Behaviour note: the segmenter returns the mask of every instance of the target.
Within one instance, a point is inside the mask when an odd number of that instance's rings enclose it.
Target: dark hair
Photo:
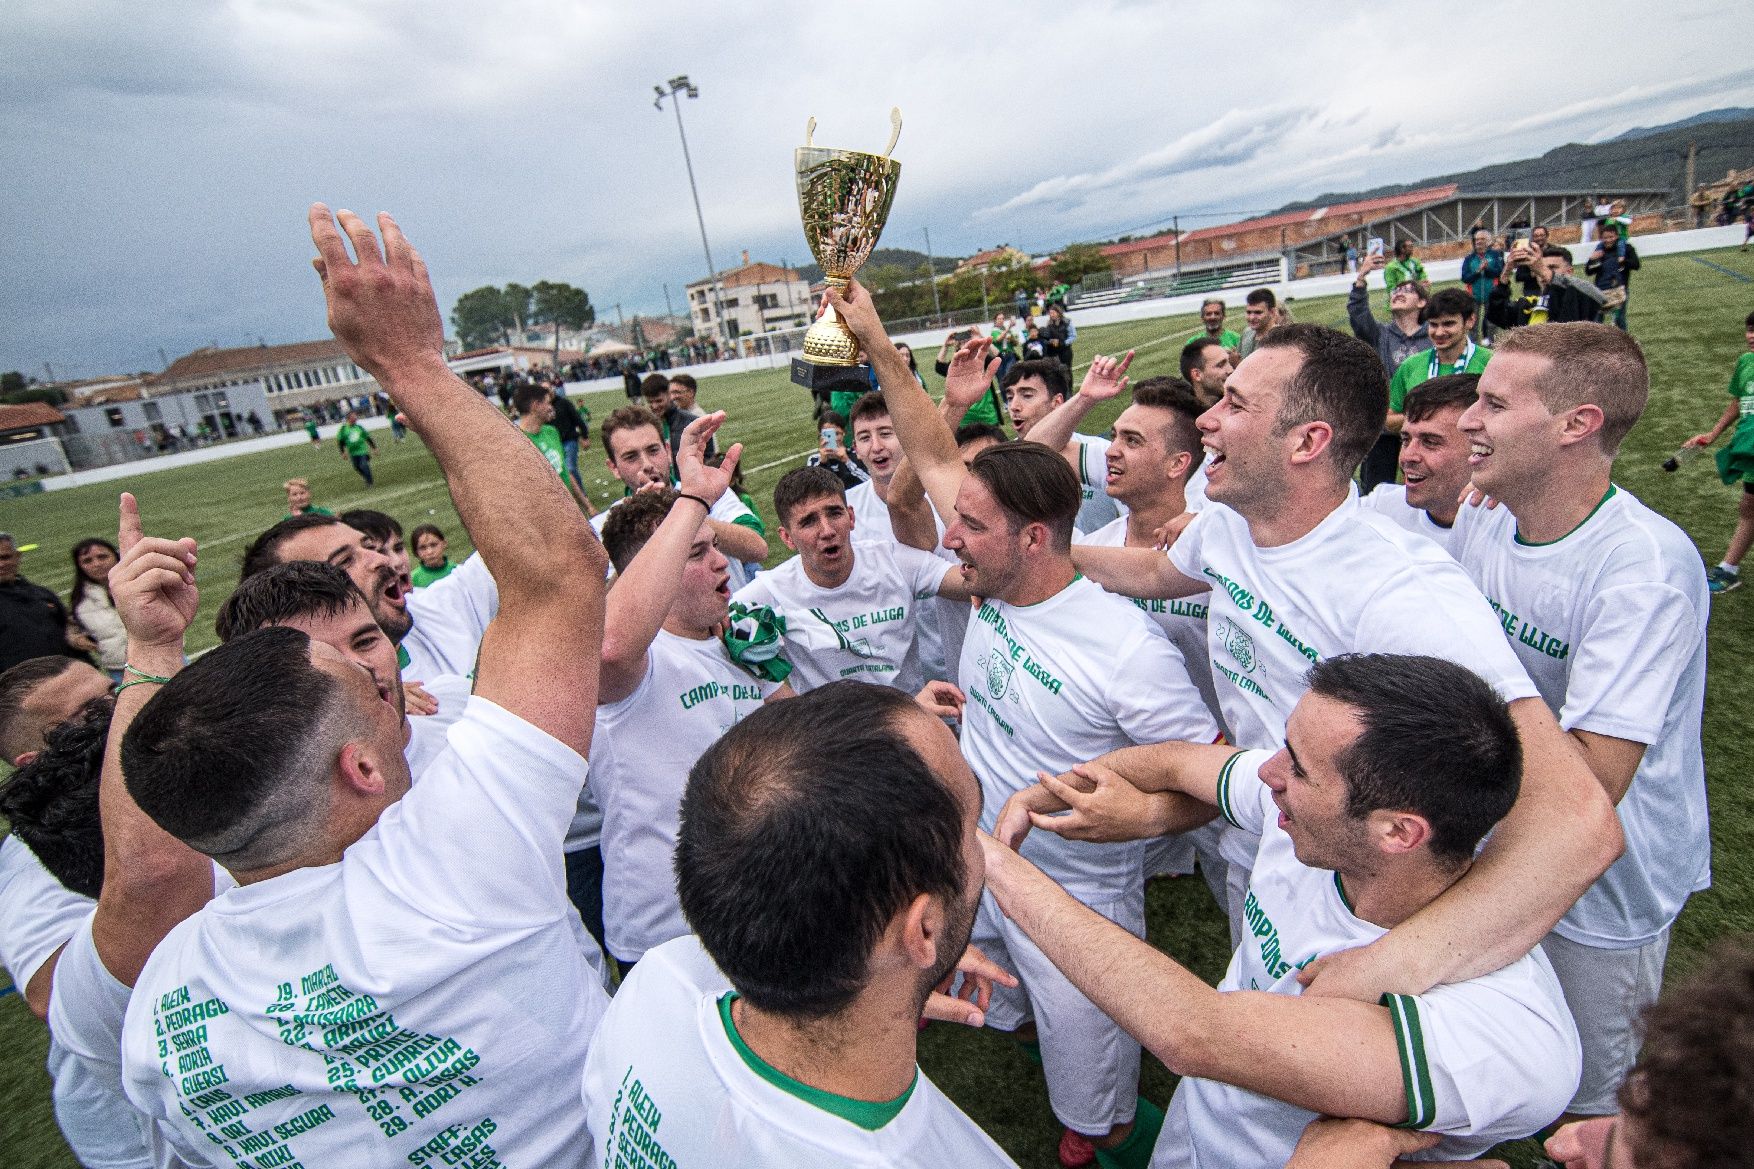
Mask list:
[[[965,809],[905,737],[902,730],[919,710],[910,697],[891,688],[843,680],[759,710],[729,730],[693,765],[682,801],[675,867],[680,904],[691,929],[738,992],[758,1009],[795,1019],[814,1021],[846,1008],[870,979],[870,955],[894,916],[922,893],[960,904],[969,877],[961,854]],[[847,761],[856,761],[858,781],[847,782]]]
[[[1468,669],[1445,660],[1420,655],[1348,654],[1320,660],[1306,675],[1309,692],[1353,708],[1363,729],[1336,763],[1347,784],[1347,815],[1359,820],[1375,810],[1410,811],[1422,816],[1433,829],[1430,846],[1434,859],[1453,869],[1472,859],[1476,846],[1515,803],[1520,785],[1522,754],[1516,728],[1507,706],[1488,683]]]
[[[661,393],[667,396],[669,384],[672,379],[662,373],[650,373],[641,381],[641,397],[651,397]]]
[[[1573,262],[1573,257],[1569,249],[1561,245],[1549,244],[1542,249],[1542,257],[1561,258],[1569,263]]]
[[[353,605],[368,606],[368,601],[344,570],[325,562],[295,561],[279,564],[244,580],[220,606],[214,625],[222,643],[266,626],[282,624],[301,617],[334,617]]]
[[[1422,422],[1448,407],[1458,406],[1465,410],[1477,400],[1478,374],[1450,374],[1427,380],[1408,391],[1403,404],[1403,412],[1407,421]]]
[[[526,414],[542,400],[552,395],[552,390],[543,383],[527,382],[519,385],[514,391],[512,399],[513,410],[520,415]]]
[[[1250,304],[1263,305],[1270,309],[1277,307],[1277,298],[1270,288],[1258,288],[1249,292],[1245,298],[1245,303]]]
[[[1406,237],[1402,237],[1396,241],[1394,250],[1397,257],[1401,256],[1403,249],[1410,258],[1412,251],[1412,240]]]
[[[848,412],[848,426],[855,425],[861,420],[868,417],[889,417],[890,412],[887,402],[880,393],[866,392],[856,399]]]
[[[1179,359],[1180,376],[1191,383],[1196,372],[1203,368],[1205,360],[1203,355],[1205,350],[1210,347],[1224,348],[1221,342],[1207,335],[1202,335],[1189,342],[1182,348]]]
[[[636,429],[649,426],[657,431],[661,440],[663,434],[662,427],[657,417],[643,406],[630,405],[617,408],[609,414],[600,427],[600,434],[606,455],[613,461],[614,453],[611,441],[613,435],[619,431]]]
[[[833,472],[822,466],[806,466],[789,471],[776,483],[773,498],[775,512],[782,526],[788,525],[792,511],[807,502],[829,496],[845,501],[845,486]]]
[[[610,508],[601,533],[602,542],[617,572],[623,571],[645,545],[661,524],[678,496],[673,489],[635,492]]]
[[[308,512],[283,519],[258,536],[244,552],[240,572],[240,582],[280,562],[279,551],[281,545],[299,532],[324,526],[343,524],[342,520],[336,517]]]
[[[669,375],[668,384],[680,384],[691,390],[698,390],[698,384],[693,375],[683,372],[679,372]]]
[[[89,701],[79,714],[49,731],[46,746],[32,761],[18,768],[0,789],[0,812],[10,823],[12,831],[34,853],[48,871],[67,889],[94,899],[101,893],[104,863],[103,837],[98,802],[99,784],[114,701],[106,698]]]
[[[430,535],[435,537],[442,541],[446,540],[444,532],[432,523],[422,523],[414,528],[410,534],[408,541],[410,548],[417,548],[420,540],[423,536]]]
[[[1050,397],[1056,396],[1064,398],[1071,392],[1070,374],[1066,366],[1055,358],[1021,360],[1012,365],[1001,381],[1001,390],[1009,390],[1025,378],[1035,377],[1043,382]]]
[[[9,763],[18,756],[37,747],[37,742],[17,742],[23,733],[20,724],[24,703],[39,686],[59,676],[79,660],[59,654],[34,657],[18,663],[0,673],[0,753],[4,753],[4,762]]]
[[[1754,312],[1751,312],[1746,318],[1744,324],[1745,329],[1754,329]]]
[[[1200,465],[1202,444],[1196,420],[1203,411],[1192,385],[1184,379],[1160,376],[1143,379],[1132,387],[1132,405],[1166,411],[1173,415],[1165,430],[1169,453],[1189,452],[1195,456],[1190,470]]]
[[[1006,514],[1011,532],[1016,532],[1026,523],[1040,522],[1048,526],[1056,551],[1068,550],[1075,520],[1082,503],[1082,490],[1076,474],[1061,455],[1043,444],[1021,440],[987,448],[975,456],[968,471],[983,483]]]
[[[1748,1085],[1754,1082],[1754,943],[1746,934],[1717,942],[1696,972],[1643,1012],[1644,1049],[1618,1091],[1621,1112],[1639,1122],[1630,1128],[1636,1163],[1673,1169],[1734,1169],[1745,1164],[1750,1141],[1754,1139],[1754,1112],[1748,1108]]]
[[[954,433],[956,445],[961,448],[978,441],[989,440],[1001,443],[1009,441],[1009,437],[1003,429],[995,424],[983,422],[974,422],[961,424]]]
[[[1331,448],[1337,475],[1349,478],[1381,434],[1388,413],[1388,380],[1374,347],[1328,327],[1310,324],[1293,324],[1272,329],[1258,344],[1261,349],[1293,348],[1303,357],[1298,369],[1285,383],[1277,422],[1282,431],[1317,420],[1328,423],[1332,431]]]
[[[1470,291],[1464,288],[1451,286],[1443,288],[1431,294],[1421,315],[1421,322],[1445,316],[1456,316],[1464,320],[1475,318],[1477,310],[1476,303]]]
[[[403,528],[399,521],[386,513],[369,509],[353,509],[341,513],[337,518],[349,526],[375,540],[385,549],[396,539],[403,536]]]
[[[315,790],[334,757],[322,729],[337,701],[336,686],[310,660],[310,639],[301,630],[271,625],[222,644],[181,670],[147,702],[124,733],[121,750],[125,787],[142,811],[167,832],[203,854],[250,869],[284,861],[301,841],[300,829],[314,811]]]
[[[836,411],[830,410],[823,412],[819,420],[821,426],[834,426],[845,432],[847,428],[847,419]]]
[[[101,588],[108,599],[109,593],[107,582],[92,582],[88,580],[79,565],[79,560],[86,550],[100,546],[106,548],[119,560],[120,553],[116,546],[107,539],[92,537],[81,540],[73,546],[71,555],[74,577],[69,596],[68,607],[70,612],[75,611],[84,598],[87,589],[91,587]]]

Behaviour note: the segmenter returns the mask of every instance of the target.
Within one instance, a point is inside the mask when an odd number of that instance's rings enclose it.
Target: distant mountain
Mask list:
[[[1682,120],[1657,127],[1636,127],[1608,140],[1612,142],[1645,138],[1667,131],[1701,125],[1746,120],[1754,117],[1754,109],[1739,107],[1707,111]]]
[[[899,265],[911,270],[927,263],[927,253],[905,249],[878,248],[873,251],[866,266]],[[933,256],[935,272],[942,274],[954,271],[961,257]],[[819,265],[812,263],[799,267],[800,279],[813,283],[821,279],[823,274]]]
[[[1562,191],[1585,193],[1611,190],[1656,189],[1674,192],[1678,202],[1684,193],[1686,149],[1690,141],[1698,144],[1696,182],[1720,180],[1729,170],[1754,166],[1754,110],[1725,110],[1702,114],[1671,126],[1632,131],[1613,140],[1595,144],[1566,144],[1541,156],[1361,191],[1325,193],[1310,200],[1291,203],[1277,210],[1287,212],[1395,194],[1456,182],[1467,193],[1504,193]]]

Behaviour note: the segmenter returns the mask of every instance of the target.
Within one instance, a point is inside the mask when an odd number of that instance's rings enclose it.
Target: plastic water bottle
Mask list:
[[[1678,471],[1682,465],[1688,462],[1703,452],[1705,448],[1689,442],[1679,449],[1661,464],[1663,471],[1672,473]]]

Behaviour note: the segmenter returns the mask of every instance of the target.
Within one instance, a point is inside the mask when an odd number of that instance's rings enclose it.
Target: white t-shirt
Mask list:
[[[970,609],[966,603],[944,598],[935,598],[921,605],[918,645],[922,666],[928,679],[947,680],[952,676],[951,665],[958,659]],[[856,543],[874,542],[892,545],[897,544],[887,503],[877,495],[875,483],[868,481],[848,490],[846,497],[855,517],[854,538]],[[927,506],[932,508],[940,542],[933,551],[938,558],[952,564],[960,564],[955,554],[943,548],[941,541],[946,525],[928,498]]]
[[[1583,945],[1625,949],[1649,942],[1674,920],[1690,893],[1710,885],[1710,846],[1701,734],[1710,599],[1699,554],[1685,532],[1622,489],[1614,488],[1584,523],[1558,541],[1537,546],[1519,542],[1509,509],[1464,508],[1458,523],[1458,556],[1500,617],[1505,636],[1564,729],[1586,731],[1648,745],[1618,810],[1627,845],[1621,858],[1584,894],[1555,928],[1559,934]]]
[[[1075,521],[1075,529],[1080,532],[1094,531],[1117,518],[1127,514],[1126,506],[1106,493],[1106,453],[1111,443],[1107,438],[1081,433],[1073,433],[1071,441],[1079,445],[1076,468],[1081,486],[1082,503]]]
[[[1523,1137],[1562,1112],[1580,1080],[1581,1052],[1578,1034],[1551,966],[1539,949],[1482,978],[1436,987],[1422,996],[1386,995],[1407,1086],[1409,1126],[1445,1134],[1439,1145],[1414,1159],[1459,1160],[1477,1156],[1499,1141]],[[1249,927],[1217,990],[1225,993],[1245,990],[1298,996],[1298,970],[1318,956],[1370,943],[1388,931],[1353,915],[1337,873],[1305,866],[1296,858],[1290,837],[1277,824],[1277,809],[1258,771],[1273,751],[1240,752],[1226,767],[1219,786],[1220,810],[1229,822],[1261,840],[1244,909]],[[1252,1169],[1286,1164],[1313,1112],[1231,1085],[1189,1076],[1178,1085],[1152,1158],[1153,1169]]]
[[[607,1002],[590,958],[596,951],[566,896],[560,846],[587,766],[578,753],[477,694],[449,735],[449,751],[333,865],[298,870],[225,893],[169,932],[139,977],[124,1027],[122,1049],[128,1096],[198,1164],[256,1166],[282,1156],[308,1165],[397,1166],[583,1165],[589,1138],[573,1097],[589,1038]]]
[[[439,709],[431,715],[409,715],[409,737],[404,753],[409,763],[412,780],[417,781],[424,770],[445,751],[448,741],[448,729],[462,717],[472,690],[472,680],[465,676],[446,675],[422,681],[422,685],[438,703]]]
[[[1434,522],[1425,510],[1411,506],[1406,501],[1406,488],[1404,484],[1382,483],[1360,500],[1361,506],[1385,517],[1405,529],[1430,539],[1452,555],[1456,527],[1445,527]]]
[[[733,491],[725,490],[710,509],[707,518],[725,523],[737,523],[740,519],[748,521],[756,518]],[[743,562],[727,557],[729,562],[728,573],[730,588],[734,591],[748,582],[752,575]],[[614,501],[589,521],[600,539],[610,513],[628,497]],[[741,526],[754,528],[749,522]]]
[[[23,842],[10,835],[0,842],[0,961],[20,995],[45,962],[74,937],[94,911],[95,902],[62,886]],[[89,1169],[142,1169],[150,1164],[138,1116],[119,1089],[119,1076],[104,1077],[60,1041],[51,1027],[47,1062],[57,1123],[81,1165]],[[57,962],[55,979],[59,982],[61,963]]]
[[[1213,680],[1209,655],[1207,651],[1209,594],[1204,593],[1171,600],[1130,598],[1165,634],[1182,656],[1190,677],[1213,716],[1222,726],[1222,714]],[[1123,516],[1092,532],[1074,535],[1074,543],[1098,547],[1125,547],[1129,517]]]
[[[603,812],[602,831],[605,943],[612,954],[623,961],[636,961],[650,948],[689,932],[675,890],[673,860],[679,826],[679,807],[689,772],[701,755],[735,724],[755,712],[778,685],[758,679],[732,661],[718,638],[689,639],[660,630],[647,653],[645,674],[637,688],[622,701],[598,707],[592,746],[591,794]]]
[[[795,669],[788,680],[799,694],[834,681],[850,679],[888,685],[913,695],[925,682],[917,644],[925,603],[935,598],[949,568],[940,558],[911,547],[874,541],[856,543],[851,576],[837,588],[820,588],[805,574],[802,558],[797,556],[764,573],[734,594],[737,601],[769,606],[786,620],[783,654]]]
[[[958,673],[966,699],[961,747],[983,790],[982,828],[991,831],[1007,798],[1035,782],[1038,770],[1056,774],[1119,747],[1173,740],[1213,742],[1218,730],[1173,644],[1132,603],[1081,577],[1051,598],[1024,608],[988,598],[971,620]],[[1083,901],[1108,902],[1139,894],[1144,841],[1102,844],[1067,840],[1039,830],[1026,838],[1021,852]]]
[[[1206,485],[1208,480],[1207,467],[1212,456],[1208,455],[1191,473],[1184,489],[1184,506],[1186,511],[1197,512],[1207,505]]]
[[[861,1166],[867,1169],[1014,1166],[1013,1162],[920,1071],[898,1112],[808,1088],[766,1064],[737,1036],[729,1014],[731,985],[692,935],[653,948],[621,986],[592,1044],[583,1079],[584,1112],[593,1137],[590,1166],[673,1166],[679,1169],[818,1169],[830,1166]]]
[[[473,676],[481,638],[498,609],[497,586],[478,552],[465,559],[454,571],[432,585],[407,593],[406,606],[414,624],[400,645],[408,660],[402,671],[403,678],[424,682],[444,675]]]

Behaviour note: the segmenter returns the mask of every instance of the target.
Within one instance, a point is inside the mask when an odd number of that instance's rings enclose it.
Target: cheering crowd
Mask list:
[[[878,390],[847,402],[839,436],[773,489],[783,564],[738,483],[741,443],[713,450],[727,419],[652,381],[597,434],[625,496],[594,516],[556,439],[548,387],[518,389],[515,427],[443,363],[441,321],[424,265],[388,215],[377,226],[317,205],[310,218],[333,334],[390,395],[437,460],[476,553],[453,565],[438,528],[402,529],[377,511],[330,515],[293,479],[287,516],[251,542],[211,653],[185,660],[200,548],[160,530],[171,501],[122,495],[116,543],[85,549],[113,616],[95,669],[49,644],[0,675],[0,746],[19,769],[0,791],[0,958],[50,1031],[57,1120],[86,1166],[1010,1165],[1010,1159],[917,1067],[924,1018],[1005,1031],[1041,1064],[1066,1166],[1338,1167],[1468,1158],[1565,1120],[1547,1150],[1575,1165],[1733,1165],[1748,1148],[1754,950],[1729,946],[1654,1010],[1673,920],[1711,875],[1701,730],[1709,592],[1701,559],[1682,530],[1611,482],[1616,449],[1643,412],[1650,381],[1637,342],[1605,324],[1542,322],[1477,345],[1470,291],[1393,288],[1386,325],[1354,305],[1353,336],[1286,320],[1264,289],[1239,337],[1212,302],[1174,377],[1128,379],[1132,355],[1096,357],[1074,392],[1069,356],[1015,354],[986,333],[947,348],[938,403],[857,284],[828,296],[869,359]],[[1145,940],[1144,882],[1197,871],[1227,914],[1234,957],[1215,988]],[[1166,1112],[1138,1094],[1142,1049],[1184,1077]],[[1126,400],[1109,440],[1076,429],[1108,400]],[[1362,496],[1353,475],[1387,447],[1394,465]],[[0,588],[17,581],[17,550],[0,537]],[[997,383],[1016,434],[982,415]]]

